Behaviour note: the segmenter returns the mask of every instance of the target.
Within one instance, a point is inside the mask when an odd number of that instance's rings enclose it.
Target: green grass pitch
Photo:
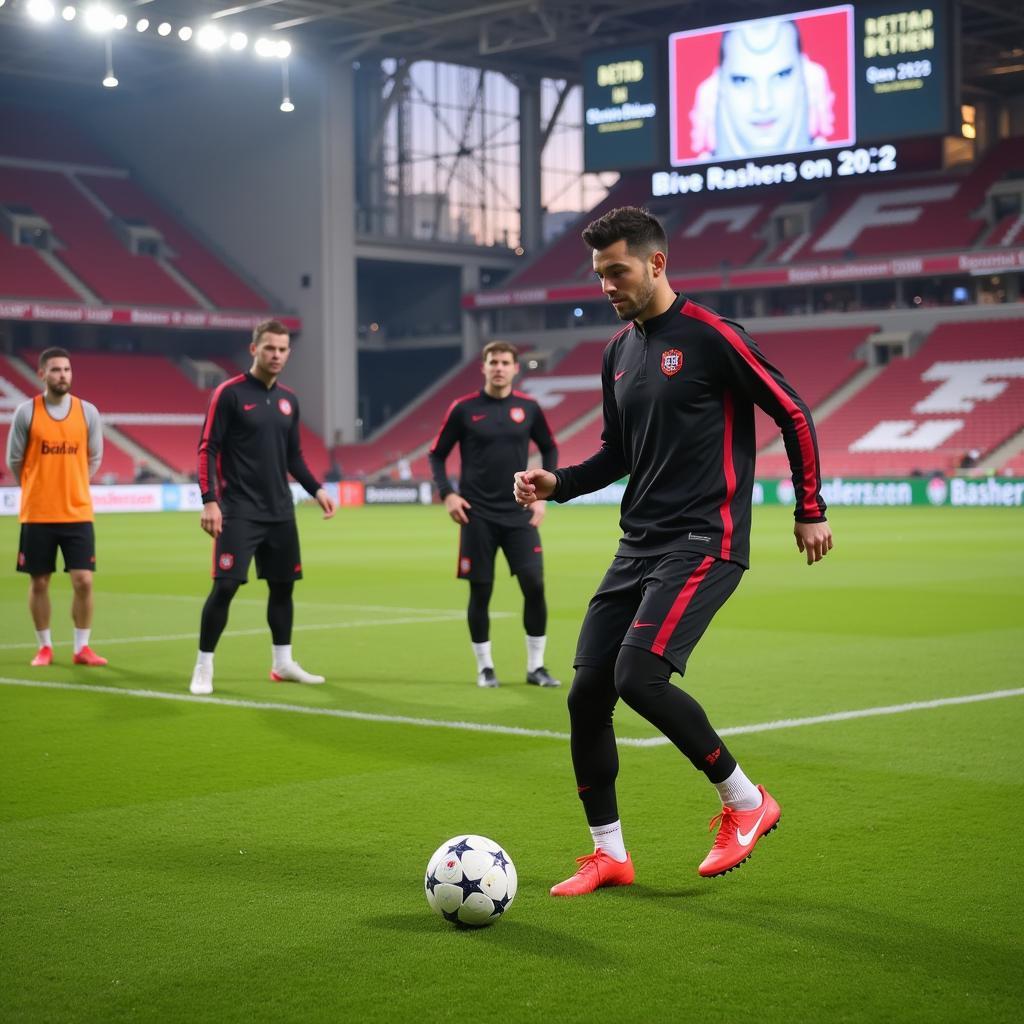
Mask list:
[[[208,587],[209,546],[192,514],[101,517],[94,647],[112,660],[104,671],[70,666],[67,578],[54,577],[57,665],[34,671],[25,579],[8,570],[0,581],[0,1010],[4,1023],[36,1021],[719,1021],[1015,1021],[1024,1019],[1020,817],[1022,798],[1024,699],[1018,696],[737,735],[727,740],[750,776],[766,783],[783,805],[782,823],[741,869],[715,881],[698,878],[716,795],[671,746],[622,746],[619,793],[625,836],[638,870],[634,887],[558,902],[547,893],[591,846],[574,787],[566,739],[208,703],[187,698],[200,606]],[[1024,685],[1024,531],[1019,510],[836,510],[836,551],[812,569],[795,552],[787,513],[767,508],[755,512],[754,566],[695,652],[685,681],[720,729],[1010,689]],[[215,697],[437,721],[482,723],[564,734],[572,652],[584,608],[616,545],[616,509],[552,509],[544,528],[550,613],[548,665],[566,684],[555,692],[526,686],[518,588],[502,573],[491,605],[499,691],[478,690],[463,614],[466,587],[454,579],[456,531],[438,508],[344,510],[329,524],[307,507],[300,511],[306,578],[297,588],[296,657],[330,682],[315,688],[271,684],[262,583],[241,590],[217,656]],[[426,859],[443,839],[468,830],[496,838],[516,860],[521,890],[503,920],[483,931],[457,931],[429,911],[421,888]],[[54,681],[179,695],[186,700],[21,685],[18,680]],[[622,706],[615,714],[619,737],[653,737],[647,724]],[[0,521],[0,550],[13,571],[18,523]]]

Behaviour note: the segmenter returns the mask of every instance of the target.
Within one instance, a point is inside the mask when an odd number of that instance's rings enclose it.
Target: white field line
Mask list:
[[[79,691],[140,698],[176,701],[364,721],[547,739],[569,740],[569,733],[494,724],[423,718],[211,696],[196,696],[184,693],[128,689],[98,685],[0,677],[0,685],[56,690]],[[868,708],[719,729],[719,736],[750,734],[959,705],[1024,696],[1024,687],[931,700]],[[617,738],[618,745],[644,748],[668,745],[668,738],[660,736],[648,738]]]
[[[465,609],[450,609],[343,603],[303,601],[295,597],[294,606],[297,612],[306,609],[327,609],[336,611],[385,612],[432,615],[449,614],[465,616]],[[134,601],[159,601],[182,602],[201,607],[208,593],[197,595],[135,593],[95,591],[96,598],[102,601],[122,598]],[[268,601],[266,597],[245,598],[239,593],[231,600],[232,607],[242,604],[264,607]],[[515,613],[509,612],[491,612],[491,617],[510,618]]]
[[[314,624],[299,624],[293,626],[293,632],[335,630],[382,626],[447,623],[464,622],[465,612],[446,612],[442,614]],[[187,633],[150,635],[101,639],[94,641],[97,647],[141,643],[147,643],[167,641],[198,640],[198,629]],[[260,636],[268,633],[268,627],[262,626],[258,628],[227,630],[221,636]],[[0,650],[36,649],[39,642],[0,643]],[[491,613],[491,618],[506,617],[513,613]]]

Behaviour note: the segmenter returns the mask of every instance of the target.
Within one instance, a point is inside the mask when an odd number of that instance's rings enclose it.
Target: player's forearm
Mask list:
[[[442,501],[450,494],[454,492],[448,480],[445,467],[446,459],[432,452],[428,456],[429,463],[434,484]]]
[[[558,502],[564,502],[580,495],[596,491],[618,480],[626,474],[627,469],[621,456],[604,445],[598,452],[580,464],[553,471],[557,482],[552,499]]]
[[[549,472],[554,472],[558,464],[558,450],[556,445],[552,444],[546,448],[541,449],[542,463],[542,468]]]
[[[291,461],[288,467],[288,471],[292,476],[311,496],[315,497],[317,492],[322,488],[322,485],[312,473],[303,459],[300,457]]]

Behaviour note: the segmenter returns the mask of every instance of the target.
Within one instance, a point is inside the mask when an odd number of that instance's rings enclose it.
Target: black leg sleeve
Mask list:
[[[493,588],[493,582],[482,582],[470,581],[470,594],[467,615],[467,619],[472,643],[486,643],[489,638],[489,615],[488,610]]]
[[[278,582],[268,581],[267,621],[271,631],[273,644],[278,646],[290,644],[294,617],[293,597],[294,581]]]
[[[547,611],[542,571],[532,570],[521,572],[516,576],[524,598],[523,625],[527,635],[537,637],[546,635]]]
[[[210,653],[214,652],[217,644],[227,624],[230,604],[240,585],[240,581],[226,578],[219,578],[215,581],[202,610],[199,645],[200,651]]]
[[[723,782],[734,770],[736,762],[710,723],[701,705],[690,695],[669,683],[672,667],[666,660],[650,652],[629,645],[620,649],[616,663],[614,677],[616,690],[625,703],[658,728],[691,762],[698,770],[703,771],[712,782]]]
[[[613,666],[578,666],[568,697],[571,738],[571,753],[578,791],[589,825],[596,826],[608,824],[618,819],[615,785],[619,764],[612,719],[617,696],[614,684]]]

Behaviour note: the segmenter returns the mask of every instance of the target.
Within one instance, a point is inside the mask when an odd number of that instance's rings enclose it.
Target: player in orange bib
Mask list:
[[[71,395],[72,370],[69,353],[61,348],[48,348],[39,355],[38,374],[45,387],[43,394],[21,404],[15,412],[8,439],[7,464],[21,487],[20,519],[21,525],[17,570],[30,574],[29,604],[39,647],[32,666],[49,666],[53,661],[49,586],[59,548],[73,587],[74,665],[102,666],[108,663],[89,648],[93,609],[93,573],[95,569],[95,542],[89,481],[102,463],[102,428],[96,406]]]

